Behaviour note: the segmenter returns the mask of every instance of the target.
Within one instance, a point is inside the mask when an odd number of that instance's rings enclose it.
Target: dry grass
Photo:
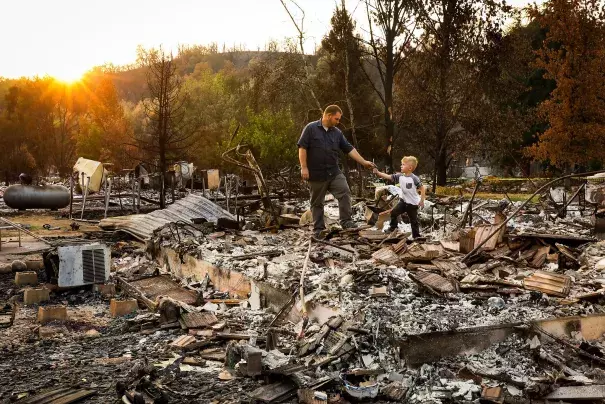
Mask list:
[[[450,187],[446,187],[438,186],[436,189],[436,195],[456,196],[457,197],[462,196],[466,198],[470,198],[472,196],[472,192],[458,188]],[[503,193],[494,193],[478,192],[475,197],[477,199],[493,199],[495,200],[506,199],[506,195]],[[528,193],[509,193],[508,196],[513,202],[523,201],[527,200],[532,194]],[[539,197],[538,195],[531,199],[535,203],[539,201]]]

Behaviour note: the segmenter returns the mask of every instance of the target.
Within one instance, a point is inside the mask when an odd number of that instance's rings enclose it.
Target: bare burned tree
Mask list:
[[[321,115],[323,108],[316,95],[311,83],[310,74],[310,68],[304,50],[304,43],[305,39],[304,32],[304,24],[305,14],[303,9],[293,0],[280,0],[280,1],[294,25],[298,33],[297,37],[302,59],[305,69],[305,75],[306,81],[305,85],[308,89],[315,103],[315,106]],[[291,7],[297,8],[302,14],[302,17],[300,18],[300,22],[298,22],[291,11],[288,7],[287,3],[291,3]]]
[[[147,81],[149,96],[144,104],[149,123],[147,133],[140,136],[137,143],[139,147],[157,169],[160,174],[160,207],[165,208],[166,193],[165,188],[165,176],[169,163],[182,159],[185,150],[191,146],[195,133],[185,120],[185,105],[186,99],[182,90],[182,81],[177,72],[177,67],[172,55],[166,54],[163,49],[148,51],[142,59],[147,69]]]
[[[371,72],[364,70],[368,79],[372,84],[384,107],[385,145],[386,165],[392,169],[392,146],[395,135],[395,123],[393,117],[393,98],[395,77],[402,67],[406,52],[413,44],[416,25],[415,12],[412,0],[365,0],[369,26],[369,47],[372,64],[378,73],[382,89],[374,84],[375,81],[371,78]]]

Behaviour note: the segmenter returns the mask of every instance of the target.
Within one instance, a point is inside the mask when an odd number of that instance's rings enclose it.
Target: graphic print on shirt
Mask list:
[[[392,182],[399,182],[400,187],[402,192],[401,200],[409,204],[418,205],[420,201],[420,196],[418,193],[418,188],[422,187],[422,183],[418,176],[411,174],[407,176],[403,174],[392,174]]]

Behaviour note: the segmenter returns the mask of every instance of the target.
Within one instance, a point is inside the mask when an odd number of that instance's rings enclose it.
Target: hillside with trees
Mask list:
[[[340,128],[362,154],[388,170],[396,168],[402,155],[413,154],[420,156],[419,173],[429,174],[436,184],[444,184],[452,164],[474,154],[488,157],[494,164],[519,167],[524,173],[532,160],[559,171],[602,166],[605,119],[605,34],[601,1],[551,0],[524,13],[498,1],[450,0],[412,2],[405,0],[366,0],[370,33],[359,30],[349,11],[339,4],[331,19],[331,28],[312,55],[303,55],[296,40],[270,44],[262,51],[220,49],[215,45],[182,47],[172,55],[162,49],[138,49],[138,62],[129,66],[106,65],[91,69],[79,82],[69,84],[47,77],[0,79],[0,131],[5,157],[0,163],[3,180],[14,181],[20,172],[67,174],[78,156],[113,163],[116,171],[142,162],[161,172],[176,161],[187,160],[202,168],[222,167],[221,152],[239,143],[250,145],[263,169],[273,171],[297,165],[296,142],[305,124],[320,117],[320,108],[336,103],[345,111]]]

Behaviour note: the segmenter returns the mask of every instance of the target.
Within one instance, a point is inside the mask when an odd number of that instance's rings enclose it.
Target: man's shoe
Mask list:
[[[318,230],[314,231],[313,232],[313,237],[317,239],[321,239],[322,238],[321,235],[322,231],[321,230],[317,231]]]
[[[344,229],[342,230],[351,229],[355,229],[359,227],[356,223],[352,221],[349,221],[344,223],[340,226]]]

